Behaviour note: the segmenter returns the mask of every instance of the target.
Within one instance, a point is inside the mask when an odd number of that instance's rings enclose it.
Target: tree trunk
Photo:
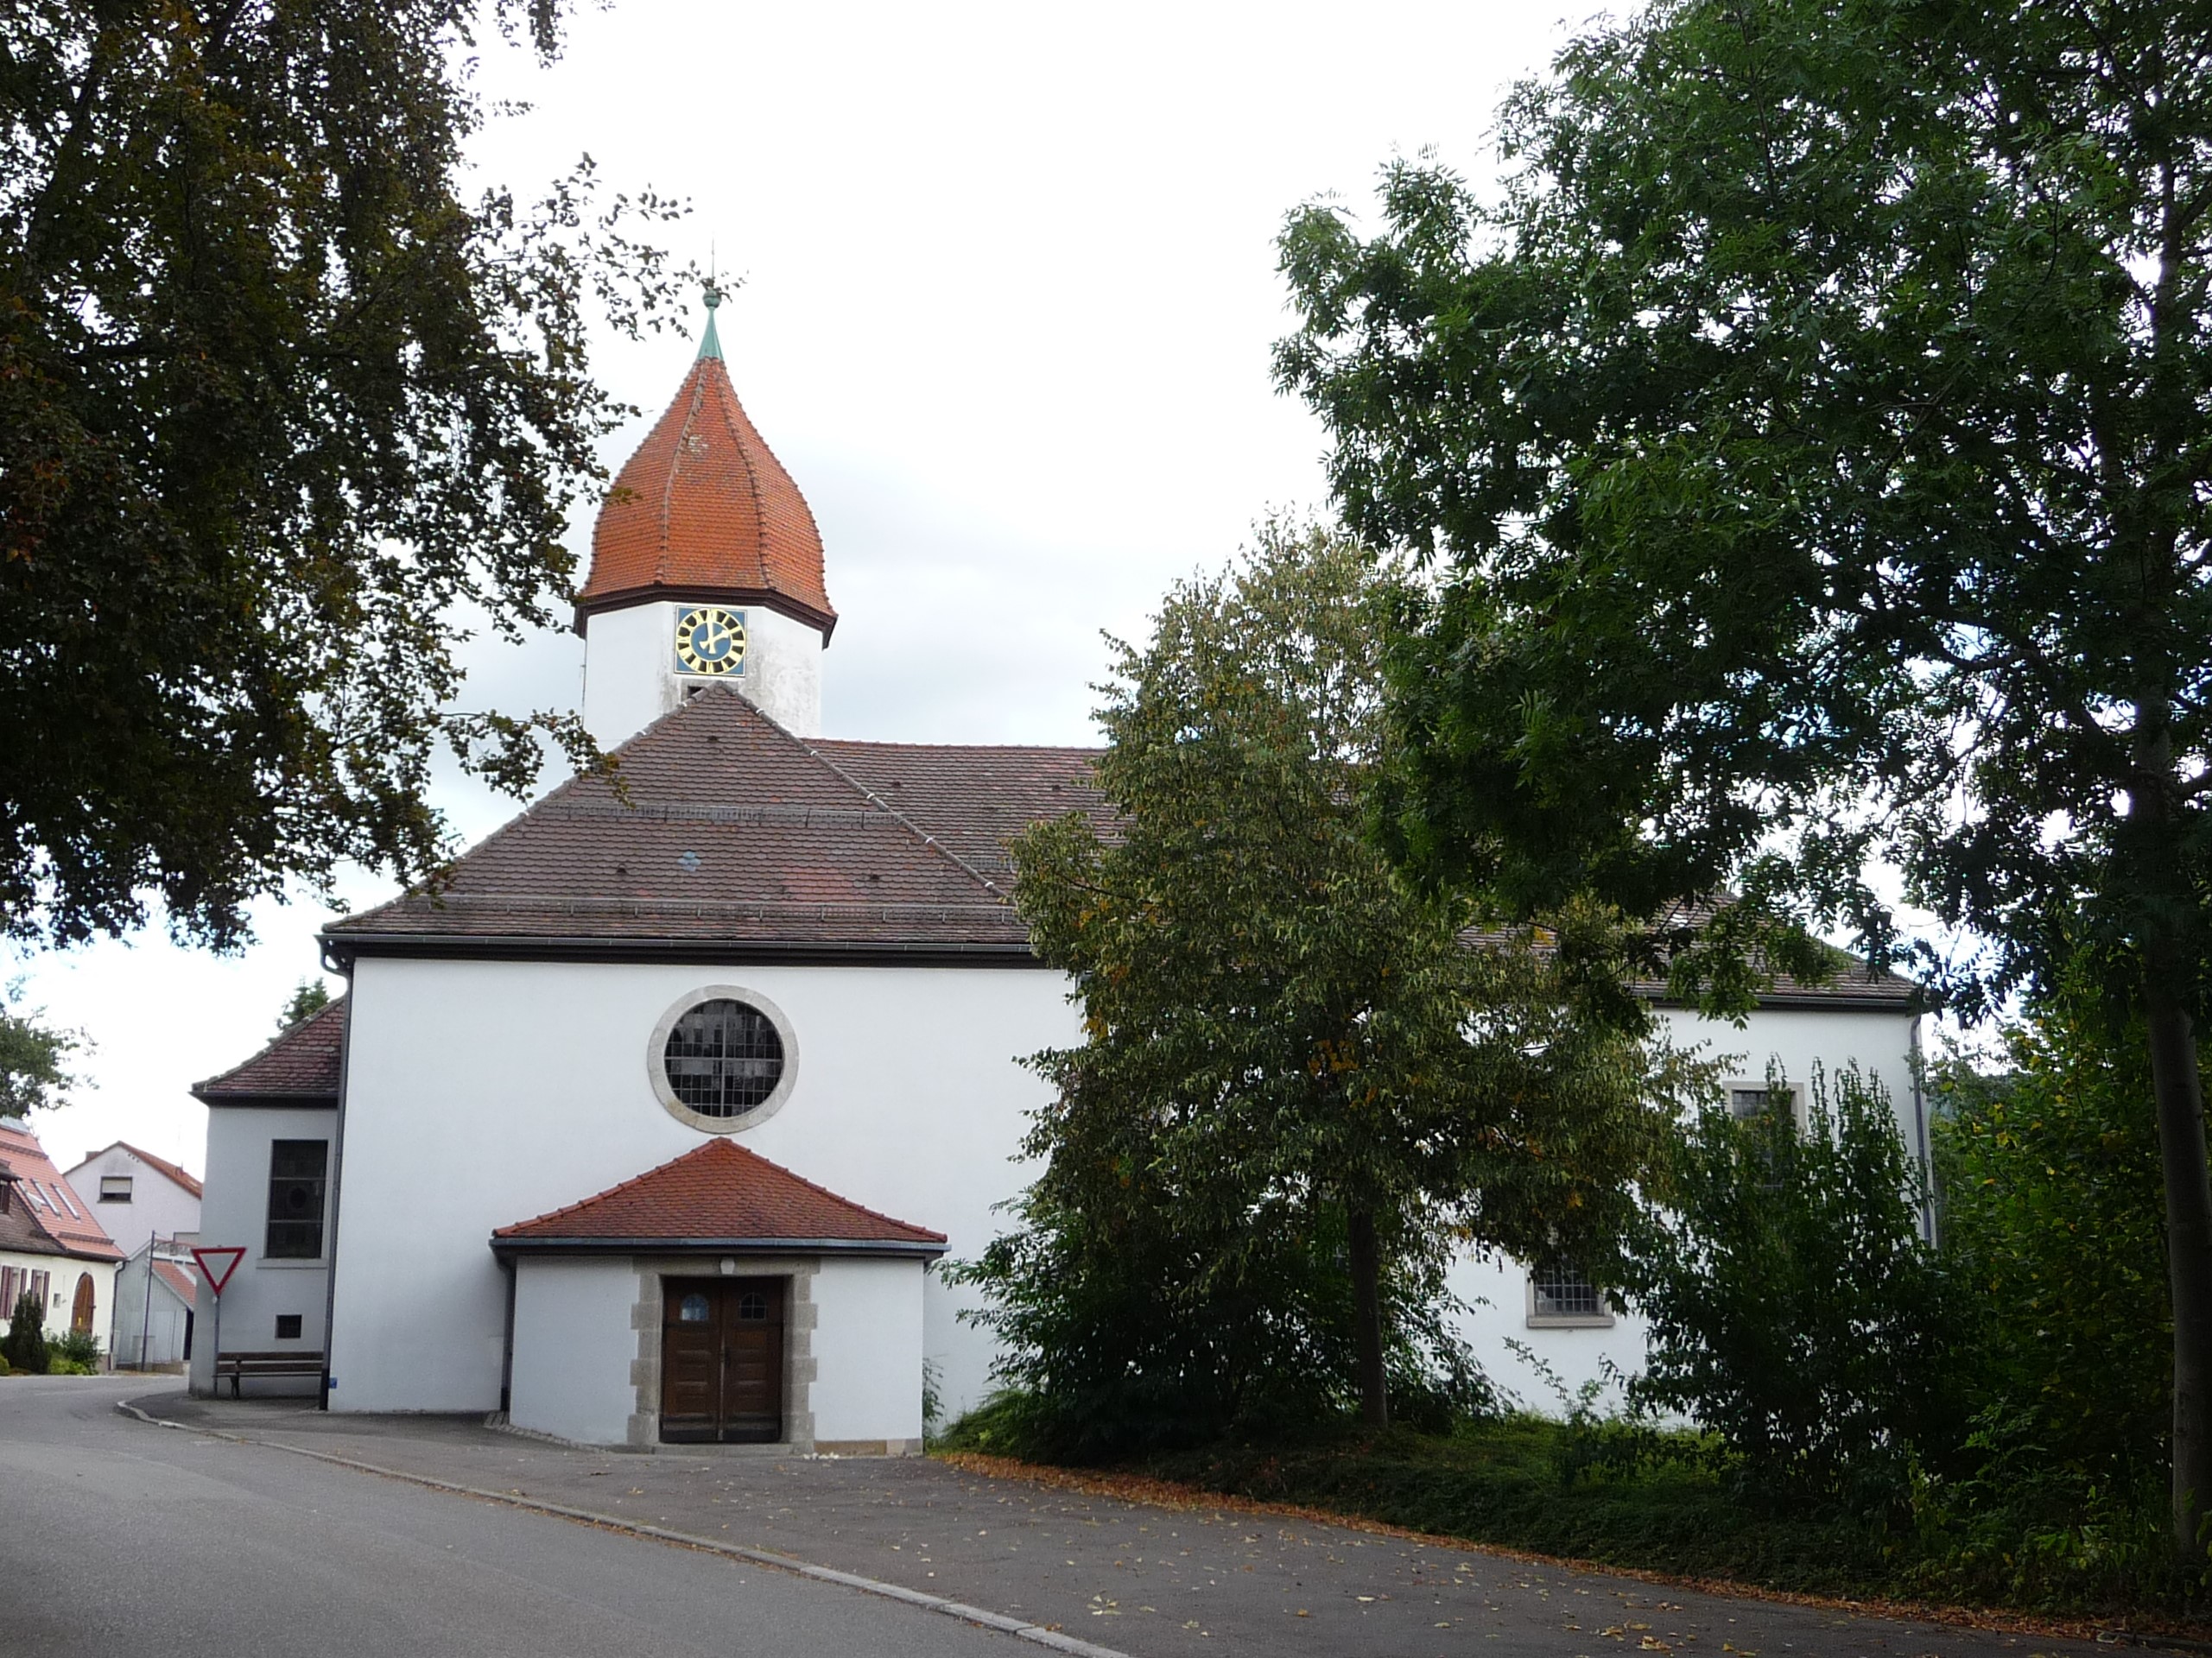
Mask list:
[[[2165,1193],[2167,1243],[2173,1328],[2172,1503],[2175,1546],[2183,1563],[2202,1566],[2206,1558],[2197,1532],[2212,1497],[2212,1171],[2209,1171],[2202,1086],[2190,1015],[2176,993],[2177,967],[2155,952],[2146,963],[2145,1004],[2152,1083],[2157,1106]]]
[[[1389,1419],[1388,1393],[1384,1357],[1384,1335],[1378,1242],[1373,1216],[1371,1211],[1354,1209],[1348,1212],[1348,1254],[1353,1282],[1355,1344],[1363,1419],[1370,1427],[1387,1427]]]

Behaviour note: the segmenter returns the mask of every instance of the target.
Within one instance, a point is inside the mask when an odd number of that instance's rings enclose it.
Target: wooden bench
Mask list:
[[[307,1376],[320,1377],[325,1362],[324,1355],[317,1351],[238,1351],[219,1353],[216,1360],[215,1373],[217,1389],[226,1374],[231,1383],[233,1399],[240,1398],[242,1381],[245,1377]]]

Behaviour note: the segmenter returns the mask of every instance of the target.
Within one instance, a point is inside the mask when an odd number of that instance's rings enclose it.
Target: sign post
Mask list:
[[[213,1329],[212,1336],[211,1395],[219,1388],[220,1331],[221,1294],[247,1250],[240,1246],[193,1248],[191,1254],[210,1287],[215,1299]],[[149,1276],[152,1269],[150,1257],[149,1264]]]

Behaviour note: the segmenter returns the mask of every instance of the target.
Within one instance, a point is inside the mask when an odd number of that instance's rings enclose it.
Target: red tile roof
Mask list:
[[[101,1150],[89,1154],[67,1173],[73,1183],[77,1173],[96,1158],[108,1151],[120,1150],[160,1173],[194,1198],[204,1195],[201,1182],[180,1166],[127,1142],[117,1142]]]
[[[159,1279],[188,1307],[196,1305],[197,1283],[193,1274],[178,1263],[157,1259],[154,1263],[155,1271]]]
[[[745,414],[719,354],[698,358],[665,413],[618,475],[596,522],[589,575],[577,603],[580,630],[593,611],[655,594],[760,602],[818,627],[827,639],[837,619],[826,592],[822,542],[813,516],[800,490]]]
[[[319,1011],[280,1034],[261,1052],[227,1072],[193,1085],[190,1091],[195,1098],[212,1104],[262,1099],[336,1102],[345,1044],[346,998],[341,995]]]
[[[618,750],[625,802],[603,778],[573,779],[463,856],[439,884],[335,923],[325,935],[339,952],[387,937],[746,944],[825,950],[979,951],[1028,959],[1028,932],[1011,905],[1005,838],[1036,819],[1071,809],[1106,815],[1089,770],[1095,751],[1078,749],[931,748],[803,740],[790,734],[727,687],[711,687]]]
[[[794,1248],[826,1246],[842,1251],[941,1254],[946,1235],[891,1218],[835,1194],[724,1138],[714,1138],[673,1161],[576,1204],[494,1231],[494,1247],[734,1246]]]
[[[0,1121],[0,1171],[16,1177],[10,1208],[28,1205],[40,1229],[68,1255],[98,1260],[119,1261],[124,1257],[79,1197],[69,1188],[36,1138],[19,1120]]]

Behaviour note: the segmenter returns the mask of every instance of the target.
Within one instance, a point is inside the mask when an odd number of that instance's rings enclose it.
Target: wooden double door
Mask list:
[[[661,1438],[669,1442],[775,1442],[783,1438],[786,1280],[764,1277],[671,1278],[663,1280]]]

